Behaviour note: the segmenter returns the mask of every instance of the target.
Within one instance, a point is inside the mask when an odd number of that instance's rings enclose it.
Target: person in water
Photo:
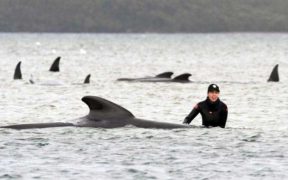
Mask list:
[[[213,127],[219,126],[220,127],[225,128],[227,118],[228,114],[228,109],[225,103],[221,102],[219,98],[220,89],[219,88],[216,84],[210,84],[208,88],[207,98],[203,101],[198,103],[184,120],[183,123],[186,124],[190,124],[191,121],[200,113],[202,117],[202,125],[206,127],[212,126]]]

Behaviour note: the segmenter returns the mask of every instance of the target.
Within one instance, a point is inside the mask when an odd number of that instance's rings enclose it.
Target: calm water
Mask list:
[[[0,179],[152,179],[287,179],[288,161],[288,113],[287,109],[288,91],[287,81],[288,67],[288,34],[237,34],[177,34],[173,35],[139,34],[0,34],[0,125],[37,122],[73,122],[88,113],[88,108],[80,99],[86,95],[97,95],[115,102],[131,111],[136,117],[166,122],[180,123],[196,103],[205,99],[207,88],[210,82],[216,82],[220,87],[222,100],[228,105],[229,111],[227,128],[201,128],[201,117],[197,117],[192,123],[197,128],[172,130],[160,130],[128,127],[113,129],[71,128],[32,129],[19,131],[6,129],[0,129]],[[155,75],[165,71],[173,71],[176,75],[187,72],[192,74],[192,83],[187,84],[143,83],[135,83],[117,82],[116,79],[122,77],[142,77],[148,75]],[[266,83],[274,64],[279,64],[280,83]],[[17,61],[22,61],[22,71],[24,80],[15,82],[12,78]],[[56,74],[47,71],[57,55],[62,57],[60,64],[61,72]],[[91,76],[91,85],[79,85],[84,79],[89,72]],[[36,83],[32,85],[28,83],[31,75]]]

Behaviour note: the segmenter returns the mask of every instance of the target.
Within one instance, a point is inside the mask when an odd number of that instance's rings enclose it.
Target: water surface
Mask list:
[[[75,128],[69,127],[63,128],[37,129],[17,131],[6,129],[0,130],[0,178],[7,179],[170,179],[287,179],[288,163],[287,159],[288,143],[287,105],[288,93],[287,81],[288,67],[287,61],[288,53],[288,34],[235,34],[107,34],[0,34],[0,85],[1,89],[0,100],[0,125],[37,122],[72,122],[88,113],[88,108],[80,99],[86,95],[96,95],[110,100],[130,110],[136,117],[166,122],[181,123],[196,103],[205,99],[208,85],[213,82],[220,86],[221,98],[228,106],[229,111],[227,128],[201,128],[201,117],[197,117],[192,123],[197,128],[172,130],[161,130],[126,127],[114,129]],[[137,83],[117,82],[116,79],[122,77],[139,77],[154,75],[165,71],[173,71],[176,75],[187,72],[192,74],[191,83],[186,84],[160,83]],[[274,64],[279,64],[280,83],[266,83]],[[23,81],[16,81],[12,79],[15,67],[18,61],[22,61]],[[61,56],[60,73],[52,73],[47,70],[57,56]],[[89,72],[91,76],[91,85],[74,84],[82,82]],[[28,84],[32,74],[35,84]]]

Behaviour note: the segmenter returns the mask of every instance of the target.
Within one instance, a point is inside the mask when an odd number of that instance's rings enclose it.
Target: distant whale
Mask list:
[[[72,83],[73,85],[77,85],[90,84],[90,79],[91,75],[89,73],[85,78],[83,83]]]
[[[20,60],[16,66],[14,73],[13,79],[15,80],[22,79],[21,64],[22,63]],[[42,81],[41,85],[62,85],[64,84],[56,81],[49,81],[51,82],[47,82],[43,83]],[[90,83],[90,79],[91,75],[89,73],[85,78],[84,82],[82,83],[75,83],[78,84],[88,84]],[[32,74],[29,80],[29,83],[32,84],[36,84],[34,79],[33,78]],[[59,62],[58,63],[59,65]]]
[[[276,64],[273,69],[268,80],[268,82],[279,82],[280,78],[279,80],[278,68],[278,64]]]
[[[44,82],[40,82],[39,84],[41,85],[56,86],[62,85],[66,84],[58,81],[46,81]],[[91,75],[89,73],[85,78],[83,82],[84,83],[72,83],[72,85],[77,85],[86,84],[90,84],[90,79]],[[29,80],[30,84],[37,84],[39,83],[36,83],[32,76],[31,77]]]
[[[22,79],[21,65],[21,61],[19,62],[18,63],[16,66],[14,73],[14,80],[18,79]]]
[[[52,64],[49,70],[49,71],[54,72],[59,72],[60,70],[59,65],[61,57],[57,57]]]
[[[187,83],[192,82],[189,79],[189,77],[192,75],[189,73],[184,73],[182,74],[177,76],[172,79],[159,79],[143,80],[139,81],[142,82],[174,82],[183,83]]]
[[[179,82],[183,83],[192,82],[189,79],[189,77],[192,75],[189,73],[184,73],[172,79],[171,77],[173,73],[171,72],[164,72],[167,73],[167,76],[158,76],[164,74],[162,73],[154,77],[135,78],[124,78],[116,79],[119,81],[138,82]]]
[[[135,118],[133,114],[124,108],[114,103],[102,98],[95,96],[86,96],[81,99],[88,105],[90,110],[89,115],[85,116],[78,119],[78,122],[74,123],[64,123],[60,122],[50,123],[28,124],[22,124],[5,126],[1,126],[0,128],[8,128],[21,130],[22,129],[42,128],[59,127],[69,126],[78,127],[104,128],[117,128],[126,126],[130,125],[141,128],[150,128],[165,129],[184,128],[188,128],[192,126],[181,124],[177,124],[147,120]]]
[[[164,72],[159,74],[155,76],[151,76],[140,78],[120,78],[116,80],[118,81],[137,81],[148,80],[163,79],[171,79],[171,77],[173,74],[173,72],[167,71],[169,72]]]
[[[85,79],[84,82],[84,84],[89,84],[90,83],[90,79],[91,75],[89,74],[88,74]]]

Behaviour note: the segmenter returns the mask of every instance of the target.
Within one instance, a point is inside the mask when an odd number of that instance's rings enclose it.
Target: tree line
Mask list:
[[[223,32],[246,31],[256,31],[267,32],[276,31],[284,32],[288,30],[288,13],[287,9],[288,1],[284,0],[250,0],[248,1],[238,0],[140,0],[42,0],[0,0],[0,31],[3,32],[137,32],[154,32],[158,33],[191,32]]]

